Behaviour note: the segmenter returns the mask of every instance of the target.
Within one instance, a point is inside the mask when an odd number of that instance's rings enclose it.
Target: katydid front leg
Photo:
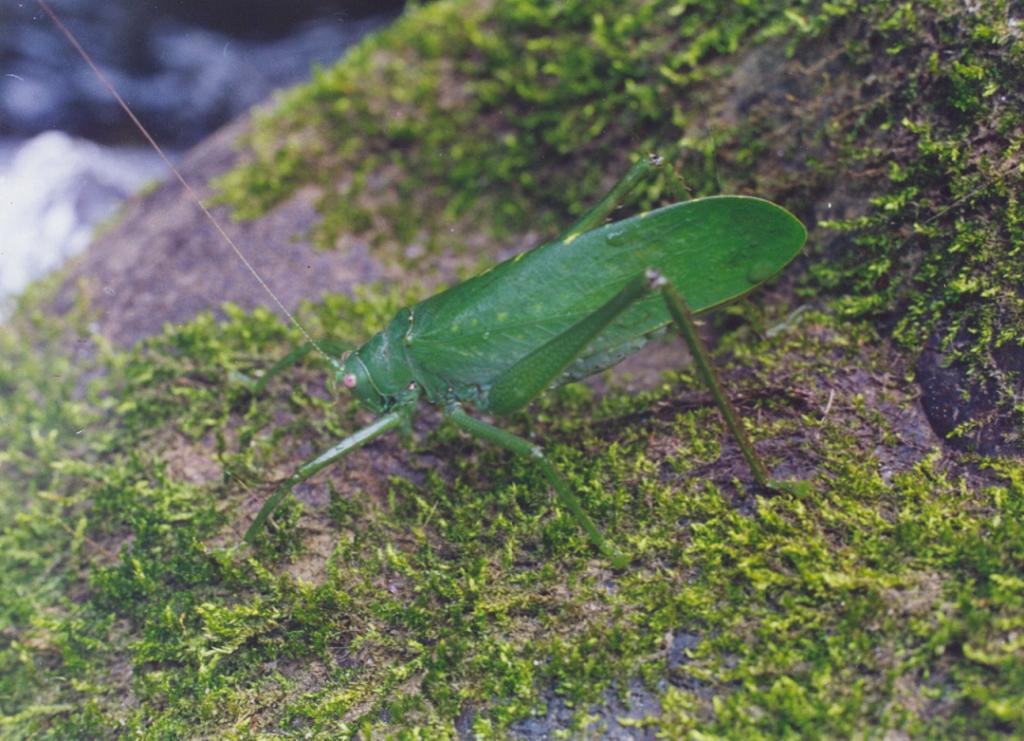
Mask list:
[[[259,379],[251,382],[253,395],[260,395],[272,378],[298,363],[311,352],[318,351],[324,356],[335,372],[340,372],[342,367],[336,358],[326,353],[333,353],[340,356],[342,352],[353,349],[349,346],[330,339],[322,339],[315,342],[307,342],[295,348],[265,371]]]
[[[252,543],[255,539],[269,517],[284,497],[290,493],[295,486],[311,477],[324,468],[339,460],[354,450],[393,429],[408,425],[414,405],[408,405],[383,415],[370,424],[346,438],[331,448],[300,466],[294,474],[279,485],[275,491],[265,502],[243,537],[245,542]]]

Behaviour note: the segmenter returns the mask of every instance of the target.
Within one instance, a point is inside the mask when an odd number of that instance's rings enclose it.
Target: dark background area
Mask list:
[[[277,89],[304,80],[313,64],[330,64],[366,33],[386,23],[402,9],[402,0],[292,0],[286,3],[269,0],[49,0],[52,7],[114,83],[159,141],[173,148],[185,148]],[[57,129],[108,144],[137,143],[137,133],[34,0],[0,3],[0,137],[19,140],[46,130]]]

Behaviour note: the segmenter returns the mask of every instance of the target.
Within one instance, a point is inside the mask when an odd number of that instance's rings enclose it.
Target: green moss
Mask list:
[[[488,213],[499,229],[554,228],[620,169],[616,157],[685,135],[681,165],[695,191],[746,188],[801,208],[845,171],[874,198],[866,215],[832,226],[854,231],[849,259],[814,260],[806,290],[842,293],[831,312],[808,311],[775,325],[786,309],[731,308],[721,361],[754,439],[777,475],[811,479],[810,492],[759,493],[693,374],[677,371],[646,393],[564,386],[508,422],[509,429],[542,442],[602,528],[636,558],[623,573],[610,571],[531,465],[425,421],[410,448],[384,439],[302,486],[255,549],[240,546],[241,533],[277,480],[367,418],[350,403],[336,403],[315,357],[252,397],[248,380],[303,339],[267,311],[201,317],[129,351],[68,352],[88,337],[86,309],[59,323],[36,310],[42,299],[30,295],[0,339],[0,734],[7,738],[436,736],[511,734],[538,715],[565,735],[625,722],[624,696],[642,692],[662,712],[631,720],[665,736],[987,736],[1024,734],[1024,674],[1021,661],[1024,471],[1019,461],[958,457],[934,447],[906,384],[912,365],[857,319],[907,309],[893,331],[900,342],[918,342],[937,326],[977,329],[965,351],[1017,342],[1017,293],[1019,109],[999,101],[1016,94],[1018,44],[997,4],[973,15],[945,3],[887,5],[764,3],[478,3],[442,1],[417,10],[290,98],[252,133],[255,162],[224,180],[226,199],[256,214],[314,178],[325,191],[323,238],[364,226],[391,238],[441,230],[447,219]],[[855,79],[885,73],[878,101],[827,111],[808,105],[797,127],[820,127],[818,138],[776,138],[777,100],[754,104],[746,120],[693,135],[701,105],[730,71],[731,51],[780,36],[797,64],[833,38]],[[373,286],[355,297],[330,297],[300,313],[312,333],[355,344],[417,295]],[[368,197],[381,172],[402,174],[393,202]],[[787,169],[775,157],[810,143],[814,160]],[[975,145],[986,120],[991,143]]]
[[[224,326],[202,318],[127,353],[106,353],[95,361],[104,370],[70,420],[28,400],[78,386],[82,378],[66,367],[56,390],[52,374],[22,375],[23,368],[53,365],[61,350],[42,319],[5,331],[4,379],[21,379],[4,397],[15,424],[5,433],[3,558],[3,722],[6,734],[54,737],[224,735],[454,734],[458,718],[489,735],[547,707],[551,690],[575,712],[575,728],[595,727],[590,712],[635,682],[660,699],[664,715],[642,721],[670,737],[696,730],[730,736],[901,731],[941,735],[1020,731],[1023,684],[1015,635],[1024,616],[1018,581],[1024,470],[1004,460],[971,475],[937,453],[911,447],[889,427],[890,407],[909,403],[893,389],[849,384],[844,376],[892,367],[869,331],[841,329],[826,315],[805,313],[798,324],[763,342],[737,334],[729,383],[744,405],[754,438],[771,459],[815,471],[812,496],[758,496],[698,385],[688,374],[669,376],[663,387],[636,396],[615,391],[596,402],[584,386],[565,387],[510,423],[513,430],[542,440],[596,520],[636,558],[626,573],[608,572],[570,516],[554,507],[542,476],[529,465],[443,428],[406,449],[377,445],[298,492],[304,504],[280,520],[271,544],[250,552],[238,546],[241,531],[274,475],[359,422],[350,409],[339,417],[323,399],[318,373],[299,368],[271,384],[268,398],[249,399],[239,376],[299,340],[269,313],[233,314]],[[335,299],[304,312],[311,325],[320,315],[338,337],[365,335],[402,297]],[[111,391],[123,399],[121,416],[103,416]],[[751,396],[745,389],[794,389],[790,395]],[[837,372],[856,356],[861,369]]]
[[[877,22],[865,39],[872,46],[847,57],[853,71],[870,81],[857,90],[863,106],[861,118],[837,131],[850,142],[837,162],[840,171],[872,188],[871,208],[862,216],[827,223],[830,228],[851,234],[854,247],[811,269],[821,286],[840,288],[844,293],[837,305],[846,315],[878,317],[892,323],[892,336],[906,349],[918,350],[930,341],[944,354],[946,363],[965,367],[973,396],[993,395],[990,415],[1002,415],[1011,425],[1024,423],[1018,400],[1023,378],[1010,357],[1024,349],[1024,261],[1020,260],[1022,211],[1019,195],[1024,174],[1018,162],[1024,141],[1024,41],[1008,3],[992,2],[967,11],[946,3],[907,3],[891,11],[878,9]],[[960,435],[993,421],[979,416],[961,426]]]
[[[725,75],[725,68],[706,65],[751,41],[783,33],[795,23],[784,11],[786,3],[646,2],[575,1],[554,3],[442,0],[411,11],[388,29],[363,43],[340,64],[318,73],[311,84],[294,91],[256,125],[246,141],[254,161],[220,179],[221,197],[242,217],[258,216],[305,184],[316,184],[323,192],[320,241],[329,245],[341,233],[367,230],[405,242],[417,236],[438,247],[451,248],[448,226],[468,217],[500,232],[525,226],[549,230],[565,222],[565,213],[579,213],[624,166],[626,156],[677,140],[682,125],[695,113],[684,102],[696,85]],[[648,204],[662,191],[661,183],[651,185]]]

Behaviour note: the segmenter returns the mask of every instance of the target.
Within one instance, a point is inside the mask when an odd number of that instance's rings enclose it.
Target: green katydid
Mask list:
[[[780,270],[796,256],[806,239],[806,229],[793,215],[769,201],[743,196],[720,196],[684,201],[608,225],[603,222],[637,184],[662,162],[659,157],[641,158],[599,203],[555,240],[519,255],[471,279],[403,310],[379,333],[357,349],[334,359],[312,340],[270,368],[253,387],[261,390],[269,379],[313,349],[324,355],[342,384],[378,416],[376,420],[303,465],[269,497],[244,535],[251,543],[279,503],[298,484],[373,439],[395,428],[408,430],[420,400],[442,406],[446,417],[467,433],[533,459],[592,542],[617,567],[629,561],[608,545],[560,474],[537,445],[466,413],[464,405],[498,417],[518,411],[549,387],[598,373],[639,349],[654,334],[673,323],[678,327],[757,481],[762,487],[774,486],[722,388],[690,314],[704,312],[748,293]],[[132,120],[228,244],[286,316],[306,334],[213,217],[120,96],[44,0],[37,0]]]
[[[718,196],[682,202],[603,226],[605,218],[646,174],[662,164],[655,156],[639,160],[604,198],[556,240],[514,257],[473,278],[400,311],[384,329],[359,348],[329,361],[339,379],[378,419],[300,467],[266,501],[244,537],[251,542],[274,509],[293,487],[362,445],[395,428],[409,429],[420,400],[443,407],[446,418],[467,433],[533,459],[596,547],[617,566],[628,560],[608,545],[562,477],[539,446],[468,414],[463,405],[497,417],[515,412],[550,387],[602,371],[640,348],[651,336],[672,322],[679,328],[760,486],[773,485],[725,394],[696,331],[691,312],[703,312],[744,295],[781,270],[798,253],[807,236],[803,225],[786,210],[765,200],[739,196]],[[315,347],[311,342],[268,371],[258,386]]]

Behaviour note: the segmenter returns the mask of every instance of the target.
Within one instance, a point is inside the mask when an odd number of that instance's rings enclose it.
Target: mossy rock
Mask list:
[[[597,521],[635,560],[618,573],[599,557],[530,464],[464,438],[426,409],[410,446],[385,437],[303,485],[253,549],[239,538],[275,480],[369,418],[345,400],[339,407],[315,358],[275,380],[255,399],[246,380],[303,339],[268,310],[222,306],[125,350],[92,329],[125,343],[153,330],[155,315],[179,321],[225,298],[204,255],[234,261],[199,235],[172,185],[144,197],[102,244],[145,233],[146,261],[88,255],[75,281],[33,289],[0,339],[0,731],[12,737],[553,736],[1015,735],[1024,732],[1022,663],[1024,466],[1019,458],[962,452],[933,434],[914,379],[928,336],[963,390],[983,383],[990,418],[991,449],[1012,450],[1019,323],[1017,160],[1021,43],[1012,5],[763,3],[441,2],[419,7],[248,127],[247,163],[220,178],[219,197],[256,222],[233,226],[246,250],[261,231],[279,235],[258,260],[319,260],[313,274],[393,279],[296,308],[308,331],[355,344],[410,301],[563,226],[622,170],[629,154],[663,144],[695,193],[750,192],[782,202],[815,227],[807,256],[751,302],[725,310],[714,324],[725,380],[774,476],[808,480],[808,490],[758,491],[704,390],[669,344],[632,367],[646,382],[611,375],[547,395],[507,426],[544,444]],[[204,181],[238,159],[225,145],[243,125],[193,153],[190,165]],[[664,185],[655,180],[631,208],[659,203]],[[293,309],[302,290],[286,278],[282,295]],[[174,249],[185,246],[182,280],[174,281]],[[124,300],[139,274],[153,291]],[[301,231],[314,237],[296,248],[282,238]]]
[[[968,10],[940,0],[902,5],[774,2],[754,6],[664,2],[618,5],[593,0],[546,5],[447,0],[418,9],[282,100],[246,129],[243,161],[229,147],[243,126],[225,131],[194,154],[186,169],[199,183],[219,174],[217,198],[241,217],[267,217],[235,228],[241,242],[290,308],[299,300],[375,278],[401,282],[403,272],[433,286],[526,248],[580,212],[626,167],[628,156],[658,149],[670,154],[696,196],[723,191],[755,193],[783,203],[814,227],[807,270],[797,288],[801,296],[825,298],[846,317],[870,319],[916,361],[926,411],[948,443],[965,449],[1021,452],[1024,301],[1021,295],[1021,98],[1024,45],[1013,5],[993,1]],[[150,217],[141,230],[120,229],[103,241],[77,275],[91,275],[104,332],[119,339],[135,339],[228,299],[248,308],[267,298],[216,234],[179,210],[191,207],[172,184],[147,201],[142,211],[168,210],[167,225]],[[654,181],[636,208],[659,202],[665,183]],[[136,259],[135,243],[150,245],[147,260]],[[333,259],[310,249],[314,245],[340,250]],[[178,288],[154,290],[170,278]]]

